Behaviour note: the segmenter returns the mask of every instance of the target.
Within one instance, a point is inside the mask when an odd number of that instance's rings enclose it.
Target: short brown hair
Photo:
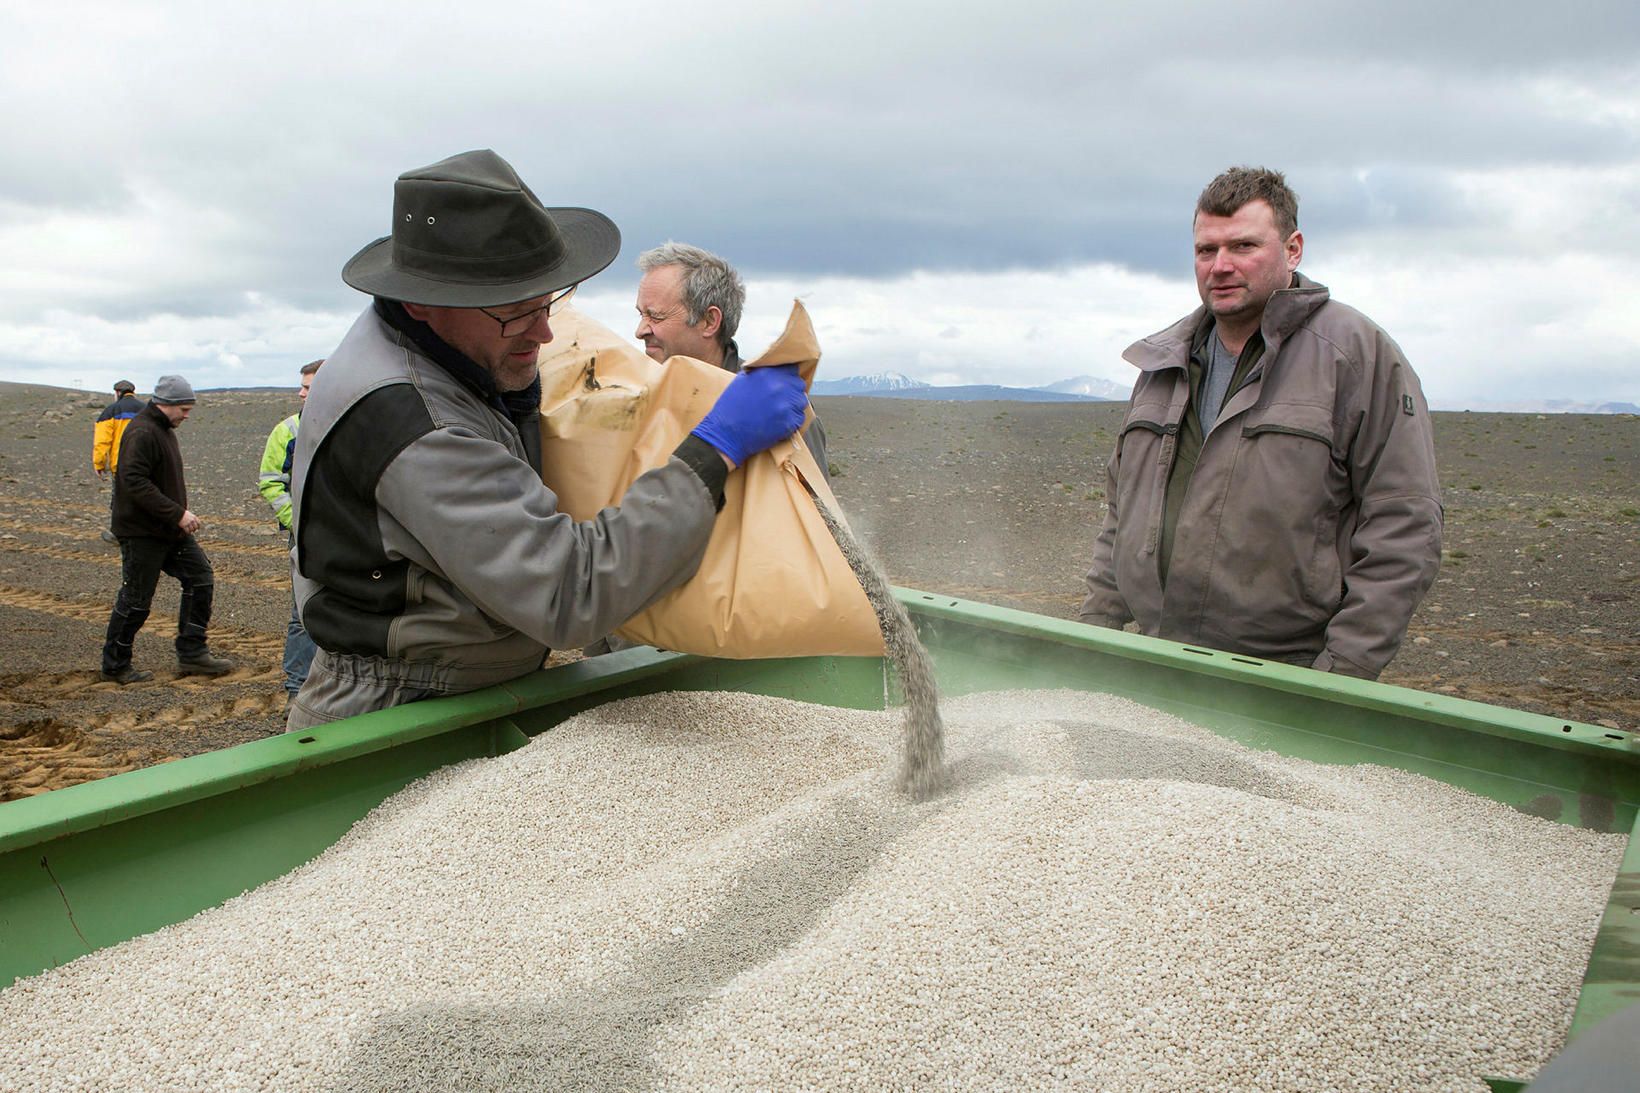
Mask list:
[[[319,359],[310,362],[302,366],[299,374],[306,376],[315,374],[324,362],[324,359]]]
[[[1198,198],[1195,212],[1218,216],[1231,216],[1252,201],[1263,200],[1271,207],[1278,232],[1284,241],[1297,230],[1298,197],[1287,185],[1281,172],[1260,167],[1237,166],[1226,170],[1210,182]]]

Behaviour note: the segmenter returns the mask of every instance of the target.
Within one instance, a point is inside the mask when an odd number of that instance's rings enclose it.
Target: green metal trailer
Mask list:
[[[727,661],[643,649],[570,664],[476,693],[388,710],[0,805],[0,986],[178,921],[284,873],[320,853],[377,804],[413,780],[451,762],[508,752],[584,709],[621,697],[663,690],[733,690],[861,709],[881,709],[897,700],[895,676],[885,662],[865,657]],[[1422,774],[1558,822],[1631,836],[1590,958],[1571,1031],[1573,1038],[1620,1009],[1640,1003],[1640,841],[1632,837],[1640,807],[1640,738],[1602,728],[1116,632],[906,589],[897,589],[935,663],[942,693],[953,695],[1004,688],[1066,687],[1117,694],[1189,719],[1248,746],[1323,763],[1376,763]]]

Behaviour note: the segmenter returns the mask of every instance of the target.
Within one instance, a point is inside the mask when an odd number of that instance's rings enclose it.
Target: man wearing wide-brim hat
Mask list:
[[[545,208],[502,157],[482,149],[400,175],[394,187],[392,234],[365,247],[344,266],[343,279],[375,298],[328,359],[306,403],[292,471],[295,529],[293,573],[302,621],[320,650],[286,723],[294,730],[428,697],[469,691],[538,669],[548,649],[579,647],[611,631],[696,571],[733,467],[798,430],[807,402],[794,366],[741,372],[667,464],[639,477],[619,505],[581,524],[562,512],[540,478],[538,351],[552,336],[549,319],[580,283],[606,268],[619,251],[620,233],[608,218],[587,208]]]

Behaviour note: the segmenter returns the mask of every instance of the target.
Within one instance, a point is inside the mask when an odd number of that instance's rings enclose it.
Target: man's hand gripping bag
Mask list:
[[[764,658],[816,655],[883,656],[885,651],[874,610],[820,516],[810,490],[841,520],[841,510],[800,435],[748,460],[728,477],[724,502],[697,574],[617,629],[621,638],[670,650],[728,658]],[[553,319],[554,338],[540,355],[543,480],[557,494],[560,510],[582,521],[619,502],[635,478],[663,463],[704,416],[733,377],[728,372],[692,358],[676,356],[660,364],[606,328],[570,308]],[[820,356],[814,329],[802,304],[795,301],[786,328],[771,347],[745,368],[794,363],[810,385]]]

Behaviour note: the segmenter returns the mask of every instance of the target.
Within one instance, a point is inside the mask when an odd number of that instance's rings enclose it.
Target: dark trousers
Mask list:
[[[283,657],[283,668],[287,693],[292,698],[300,691],[308,675],[317,650],[314,641],[306,631],[300,618],[293,588],[291,598],[291,609]]]
[[[121,537],[120,542],[122,558],[122,581],[109,622],[102,657],[102,671],[113,674],[131,665],[133,641],[149,616],[152,598],[161,572],[176,578],[181,588],[176,647],[178,658],[190,658],[206,652],[206,633],[211,614],[214,591],[214,573],[207,557],[191,535],[177,541],[146,537]]]

